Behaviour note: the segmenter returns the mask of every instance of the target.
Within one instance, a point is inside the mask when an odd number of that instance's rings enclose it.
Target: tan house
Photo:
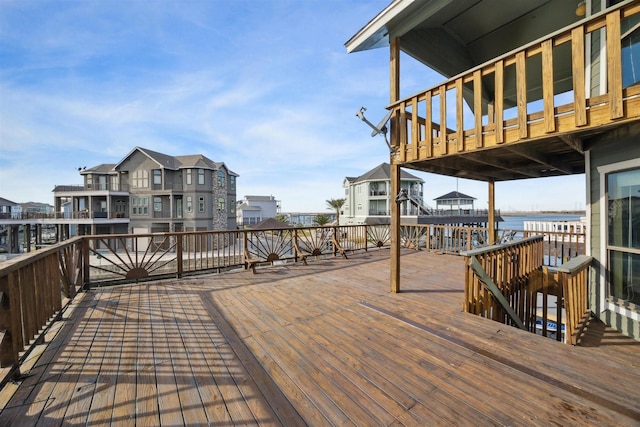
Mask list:
[[[589,280],[589,308],[594,315],[628,335],[640,340],[640,1],[588,0],[584,2],[534,0],[523,2],[508,0],[394,0],[345,43],[348,52],[387,47],[390,53],[390,94],[391,192],[400,191],[400,167],[488,182],[489,210],[494,212],[495,182],[575,174],[585,174],[588,229],[586,251],[592,258]],[[401,64],[408,56],[444,76],[442,83],[413,94],[402,93]],[[391,289],[399,291],[399,224],[398,205],[392,205]],[[495,230],[489,231],[495,241]]]

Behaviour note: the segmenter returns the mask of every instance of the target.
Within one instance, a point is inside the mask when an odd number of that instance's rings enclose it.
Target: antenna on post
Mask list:
[[[393,111],[389,111],[377,126],[372,123],[364,116],[364,112],[366,111],[366,107],[362,106],[359,110],[355,115],[373,129],[371,136],[374,137],[380,134],[384,137],[385,142],[387,145],[390,151],[392,151],[392,148],[387,138],[387,131],[388,133],[387,123],[392,115]]]

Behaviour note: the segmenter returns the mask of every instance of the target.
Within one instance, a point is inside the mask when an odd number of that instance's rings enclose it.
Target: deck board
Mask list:
[[[59,425],[63,421],[74,424],[161,425],[468,425],[610,425],[633,426],[640,425],[639,344],[594,321],[588,327],[583,346],[570,346],[462,312],[464,258],[423,252],[403,251],[401,273],[402,293],[389,293],[389,251],[377,250],[341,258],[312,259],[308,266],[288,264],[257,269],[257,274],[236,272],[90,290],[75,301],[65,321],[57,323],[59,330],[13,395],[0,392],[0,425]]]

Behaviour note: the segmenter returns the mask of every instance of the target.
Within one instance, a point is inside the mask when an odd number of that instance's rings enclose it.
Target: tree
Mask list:
[[[286,216],[281,214],[277,215],[276,215],[275,219],[278,221],[289,224]]]
[[[327,225],[330,221],[330,219],[328,215],[322,214],[318,214],[320,215],[316,215],[314,219],[314,223],[319,226],[323,226]]]
[[[341,210],[346,200],[346,199],[342,198],[340,199],[334,199],[326,200],[327,205],[328,205],[327,209],[335,209],[336,213],[336,221],[339,226],[340,209]]]

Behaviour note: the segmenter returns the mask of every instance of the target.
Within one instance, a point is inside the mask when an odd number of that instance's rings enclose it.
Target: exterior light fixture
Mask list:
[[[400,203],[408,201],[409,199],[406,189],[401,189],[397,196],[395,197],[395,201],[396,203]]]
[[[576,10],[575,11],[576,16],[580,17],[585,16],[586,12],[586,2],[584,1],[580,1],[577,6]]]

